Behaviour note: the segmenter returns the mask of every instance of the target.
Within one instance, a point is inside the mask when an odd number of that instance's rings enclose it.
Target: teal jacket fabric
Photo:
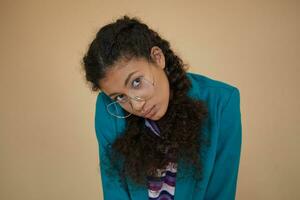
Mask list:
[[[231,200],[235,198],[242,140],[242,129],[240,105],[240,94],[238,88],[223,82],[198,74],[188,72],[187,75],[193,85],[188,94],[188,95],[196,99],[205,101],[208,107],[209,112],[209,116],[202,130],[204,134],[209,135],[210,145],[204,155],[204,177],[198,183],[198,187],[196,187],[196,181],[192,177],[176,180],[175,195],[175,200]],[[121,187],[117,178],[109,176],[106,172],[106,168],[110,166],[104,150],[108,150],[116,138],[123,133],[125,126],[125,120],[112,117],[106,110],[106,105],[111,102],[110,98],[100,91],[96,101],[95,122],[95,129],[99,147],[99,157],[102,185],[104,200],[148,200],[148,191],[146,187],[141,188],[136,188],[132,183],[128,182],[126,187]],[[179,164],[177,174],[182,177],[182,171]]]

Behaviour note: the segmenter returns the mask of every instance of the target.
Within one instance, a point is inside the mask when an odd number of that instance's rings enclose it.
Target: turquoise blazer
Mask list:
[[[193,98],[205,101],[209,110],[209,117],[203,129],[203,133],[208,135],[210,140],[210,145],[205,153],[204,160],[204,178],[199,182],[200,187],[195,188],[196,182],[192,177],[183,179],[176,179],[175,196],[175,200],[231,200],[235,199],[237,181],[240,157],[242,138],[242,130],[240,106],[240,96],[238,88],[229,84],[209,78],[203,75],[188,72],[187,75],[193,85],[187,94]],[[110,98],[101,91],[97,97],[96,103],[95,120],[95,130],[99,147],[99,158],[104,200],[148,200],[148,190],[146,186],[137,188],[132,183],[128,182],[125,189],[121,187],[117,179],[106,174],[106,168],[110,167],[107,158],[105,154],[105,150],[110,148],[115,139],[122,134],[125,128],[125,120],[113,117],[106,111],[106,105],[111,102]],[[179,163],[177,171],[178,176],[182,176],[181,166]]]

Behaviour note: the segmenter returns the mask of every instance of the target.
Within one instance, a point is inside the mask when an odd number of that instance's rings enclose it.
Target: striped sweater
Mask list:
[[[174,200],[175,189],[176,177],[177,168],[177,164],[172,162],[169,162],[169,163],[165,169],[157,169],[158,175],[159,176],[153,177],[147,177],[148,183],[148,194],[149,200]],[[145,124],[152,132],[158,136],[160,132],[158,127],[153,120],[145,119]]]

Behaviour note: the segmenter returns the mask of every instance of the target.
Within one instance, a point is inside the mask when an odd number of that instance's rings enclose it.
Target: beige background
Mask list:
[[[191,66],[191,70],[234,85],[240,89],[243,130],[243,143],[237,191],[237,200],[265,200],[300,199],[299,152],[300,80],[299,58],[300,50],[300,8],[299,1],[286,0],[276,1],[267,0],[231,1],[136,1],[94,1],[90,0],[78,1],[57,0],[45,1],[5,1],[1,0],[0,7],[0,67],[0,89],[1,93],[0,106],[0,200],[79,200],[86,199],[91,200],[102,199],[101,185],[98,164],[98,148],[94,128],[94,114],[96,94],[91,92],[85,82],[80,66],[80,61],[89,43],[101,26],[124,14],[138,16],[171,42],[174,50]]]

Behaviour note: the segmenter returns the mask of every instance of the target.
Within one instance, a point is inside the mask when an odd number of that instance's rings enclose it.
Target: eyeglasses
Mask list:
[[[142,76],[135,79],[131,82],[130,87],[128,93],[128,95],[118,95],[113,102],[108,104],[107,107],[107,111],[113,116],[119,118],[126,118],[128,117],[132,114],[127,112],[121,107],[126,107],[126,104],[130,103],[130,107],[133,112],[134,108],[134,107],[131,102],[133,100],[139,102],[145,101],[151,98],[154,94],[154,81],[155,80],[151,81]]]

